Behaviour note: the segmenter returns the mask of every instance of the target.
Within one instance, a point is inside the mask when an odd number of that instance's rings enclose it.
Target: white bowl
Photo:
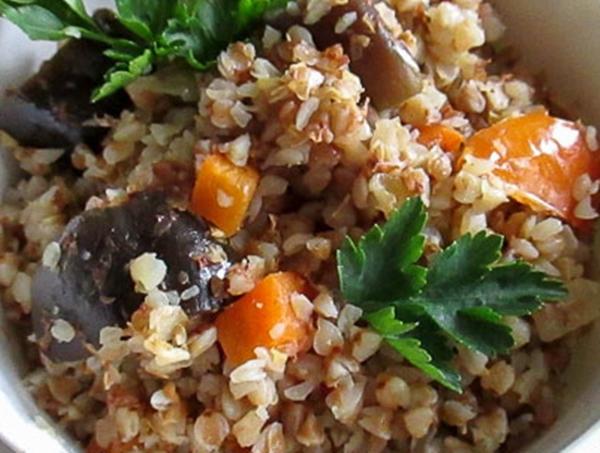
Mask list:
[[[509,36],[517,46],[527,67],[535,74],[543,74],[552,90],[571,111],[589,123],[600,125],[600,12],[600,0],[497,0],[497,6],[509,28]],[[596,325],[582,340],[565,377],[567,385],[560,404],[559,419],[548,431],[526,450],[527,453],[600,452],[600,386],[600,325]],[[17,452],[36,452],[55,453],[80,451],[60,430],[54,429],[52,421],[38,409],[21,384],[24,368],[10,326],[6,325],[0,311],[0,384],[0,439]],[[42,59],[56,47],[52,44],[30,43],[21,33],[7,23],[0,23],[0,89],[21,81],[24,75],[32,72]],[[0,153],[0,194],[15,175],[14,165]],[[106,4],[111,0],[86,2],[90,5]]]

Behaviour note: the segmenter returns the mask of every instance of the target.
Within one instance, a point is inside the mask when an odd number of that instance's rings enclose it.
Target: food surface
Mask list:
[[[80,101],[89,97],[96,85],[102,81],[103,70],[111,63],[102,53],[102,48],[96,44],[85,41],[71,41],[59,50],[53,58],[44,64],[40,71],[19,89],[8,94],[0,106],[0,127],[24,145],[38,147],[72,147],[83,142],[95,147],[101,140],[107,129],[93,124],[94,116],[117,115],[130,104],[126,96],[122,94],[109,100],[94,104]]]
[[[51,359],[60,361],[81,359],[88,355],[84,343],[98,347],[101,330],[105,327],[125,325],[144,300],[143,296],[135,292],[134,283],[124,269],[131,263],[132,272],[144,272],[159,260],[165,264],[154,271],[159,284],[161,280],[178,295],[187,290],[189,295],[179,304],[187,314],[199,316],[217,311],[223,304],[222,299],[212,294],[210,285],[212,276],[223,278],[230,264],[227,254],[221,245],[207,237],[207,227],[202,221],[188,213],[170,209],[160,191],[132,195],[131,199],[115,207],[100,207],[87,210],[71,219],[59,241],[46,248],[46,257],[32,279],[32,319],[40,348]],[[52,336],[52,327],[57,320],[68,321],[76,330],[77,340],[62,342]],[[153,285],[142,279],[135,283],[144,291],[151,289]]]
[[[6,192],[0,211],[0,285],[3,310],[21,332],[32,367],[24,382],[37,401],[89,453],[153,452],[350,453],[382,452],[481,453],[519,450],[559,418],[558,396],[565,384],[562,374],[585,329],[600,316],[600,283],[593,277],[600,234],[595,234],[600,183],[600,157],[595,128],[561,116],[528,76],[517,72],[507,61],[502,22],[490,5],[480,0],[216,1],[116,1],[117,11],[88,15],[81,1],[24,2],[0,0],[0,13],[35,39],[68,40],[38,74],[3,98],[0,108],[0,146],[13,155],[23,171],[21,179]]]

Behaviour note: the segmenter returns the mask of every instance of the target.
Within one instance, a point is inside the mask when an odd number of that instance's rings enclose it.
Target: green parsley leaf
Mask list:
[[[234,39],[235,26],[232,12],[236,1],[228,0],[204,0],[200,1],[179,2],[175,9],[174,18],[170,20],[161,37],[159,52],[163,55],[171,55],[183,58],[194,68],[201,71],[208,69],[221,50]]]
[[[92,96],[92,103],[110,95],[122,88],[141,76],[150,72],[152,68],[154,55],[148,48],[143,54],[133,59],[127,63],[119,63],[112,68],[105,76],[105,83],[100,87],[95,90]]]
[[[0,0],[0,14],[18,26],[33,40],[49,40],[56,41],[74,37],[78,38],[82,37],[106,43],[113,41],[102,32],[93,20],[87,13],[82,0]]]
[[[412,323],[406,323],[397,319],[395,316],[395,308],[390,306],[390,307],[383,308],[377,311],[366,314],[365,318],[373,328],[379,332],[383,336],[392,338],[403,334],[415,329],[418,324]]]
[[[82,20],[89,25],[95,28],[95,24],[93,20],[89,15],[86,10],[83,0],[64,0],[64,4],[72,10]],[[61,2],[52,2],[58,4]]]
[[[0,13],[5,17],[24,31],[32,40],[61,40],[66,38],[65,30],[66,26],[63,21],[50,11],[37,5],[27,5],[17,8],[13,7],[6,2],[0,0]]]
[[[394,339],[387,339],[388,343],[410,363],[421,370],[427,375],[436,381],[448,388],[459,393],[462,391],[460,376],[450,363],[454,355],[453,350],[449,347],[445,338],[431,326],[427,327],[423,326],[408,335]]]
[[[347,300],[356,305],[365,307],[408,297],[421,289],[426,283],[426,268],[416,264],[423,252],[424,238],[422,231],[426,221],[425,209],[421,201],[415,198],[406,202],[402,209],[397,210],[383,226],[376,225],[356,243],[351,238],[347,237],[337,255],[338,273],[342,292]]]
[[[116,0],[117,18],[130,34],[126,37],[111,36],[104,32],[87,12],[83,0],[0,0],[0,14],[21,28],[33,40],[89,39],[106,44],[105,55],[118,63],[107,72],[105,84],[94,92],[93,101],[98,101],[130,83],[137,78],[150,72],[157,66],[168,63],[178,58],[185,60],[193,69],[204,71],[214,66],[216,57],[231,42],[245,38],[263,17],[265,13],[285,6],[288,0]]]
[[[501,236],[481,232],[474,236],[468,235],[463,236],[439,254],[432,262],[427,277],[427,284],[421,292],[404,301],[400,300],[395,303],[400,305],[404,303],[419,306],[429,318],[437,324],[452,340],[490,356],[510,350],[514,343],[510,329],[502,320],[502,315],[523,315],[530,314],[540,308],[543,300],[550,301],[560,300],[566,295],[562,284],[533,269],[527,264],[519,262],[491,267],[500,259],[503,240]]]
[[[266,13],[279,9],[284,8],[288,2],[288,0],[240,0],[237,7],[236,18],[236,34],[241,33],[255,25],[259,20],[263,18]]]
[[[452,350],[448,347],[446,338],[426,319],[421,319],[417,322],[409,323],[399,320],[396,316],[395,309],[392,305],[374,312],[367,313],[364,317],[371,327],[376,331],[397,351],[410,363],[438,381],[446,383],[447,386],[456,391],[460,391],[460,376],[451,368],[450,364],[453,354]],[[410,336],[404,335],[410,332]]]
[[[453,344],[459,344],[490,356],[506,352],[514,345],[511,329],[503,320],[504,315],[522,316],[535,312],[546,302],[561,300],[566,296],[566,289],[560,281],[551,278],[523,262],[499,263],[503,241],[501,236],[485,232],[463,236],[437,255],[427,270],[417,264],[423,253],[423,240],[422,230],[426,222],[425,208],[419,198],[415,198],[408,201],[390,217],[389,221],[382,226],[374,226],[357,244],[348,238],[338,252],[338,271],[342,293],[348,301],[363,308],[366,312],[364,318],[385,340],[409,362],[440,383],[453,390],[460,391],[460,377],[451,364],[454,355]]]
[[[166,27],[169,19],[172,18],[177,2],[172,0],[116,0],[117,11],[120,22],[132,32],[145,41],[151,44],[159,36]]]
[[[93,22],[87,13],[82,0],[6,0],[2,2],[9,4],[14,8],[19,8],[23,6],[30,6],[34,5],[49,11],[64,22],[74,25],[89,24]]]
[[[162,34],[158,51],[162,55],[174,55],[184,58],[191,67],[200,70],[205,70],[213,66],[216,58],[221,50],[225,49],[229,43],[244,37],[263,17],[266,12],[276,10],[286,5],[287,0],[190,0],[177,2],[173,16]]]

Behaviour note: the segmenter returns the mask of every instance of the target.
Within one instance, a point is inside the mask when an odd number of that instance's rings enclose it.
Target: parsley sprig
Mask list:
[[[474,235],[464,235],[438,254],[427,269],[419,264],[423,254],[425,238],[422,232],[427,219],[424,205],[419,198],[412,198],[396,211],[384,225],[376,225],[357,242],[348,237],[338,252],[338,271],[342,293],[346,300],[364,309],[366,322],[409,362],[443,385],[457,392],[461,391],[460,376],[451,363],[455,354],[453,345],[458,344],[491,356],[507,352],[515,344],[510,327],[502,320],[505,315],[523,316],[539,310],[543,303],[563,299],[567,291],[561,282],[533,269],[529,264],[519,261],[500,264],[503,236],[481,232]]]
[[[158,65],[178,59],[184,60],[194,69],[202,71],[212,67],[219,52],[226,48],[229,43],[244,38],[267,12],[285,6],[288,0],[116,0],[116,17],[128,32],[127,36],[112,36],[106,33],[87,12],[83,0],[0,0],[0,14],[22,29],[31,39],[58,41],[66,39],[87,39],[102,43],[106,48],[105,55],[116,62],[105,76],[105,83],[94,92],[92,101],[97,101],[112,94],[141,76],[149,73]]]

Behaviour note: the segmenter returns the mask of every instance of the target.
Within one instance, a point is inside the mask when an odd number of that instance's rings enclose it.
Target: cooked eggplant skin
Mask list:
[[[92,91],[102,83],[104,73],[114,63],[103,55],[104,47],[90,41],[82,40],[71,40],[60,48],[54,56],[43,64],[39,71],[16,90],[9,90],[0,100],[0,129],[4,130],[25,146],[45,148],[71,148],[80,143],[85,143],[96,149],[108,129],[84,125],[86,121],[105,115],[117,116],[130,105],[130,100],[124,92],[119,93],[109,99],[95,103],[90,102]]]
[[[350,65],[353,72],[360,77],[368,95],[378,109],[397,107],[408,98],[421,92],[423,81],[419,66],[404,43],[394,38],[382,23],[372,0],[349,0],[346,4],[336,6],[323,18],[310,28],[319,48],[324,48],[338,43],[342,44],[351,61]],[[335,32],[337,21],[348,13],[356,13],[358,19],[340,34]]]
[[[166,289],[181,292],[195,285],[199,290],[197,295],[180,303],[189,315],[206,316],[218,311],[227,301],[211,292],[211,280],[216,276],[222,278],[230,264],[227,251],[210,237],[206,224],[191,214],[170,207],[162,192],[146,192],[132,196],[130,200],[117,207],[97,208],[86,211],[71,220],[59,242],[61,253],[60,260],[55,268],[41,265],[34,276],[32,292],[33,299],[32,316],[35,333],[41,349],[51,360],[59,362],[82,359],[89,354],[87,344],[98,347],[100,330],[107,326],[124,325],[143,300],[143,295],[135,292],[127,267],[131,260],[145,252],[154,253],[167,264],[167,275],[164,284]],[[50,333],[53,323],[59,319],[67,321],[75,328],[76,336],[71,342],[58,342]]]

